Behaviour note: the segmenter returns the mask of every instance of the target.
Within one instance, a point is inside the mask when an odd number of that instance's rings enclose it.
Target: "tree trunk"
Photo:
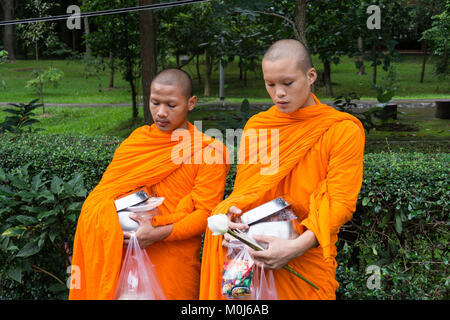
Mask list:
[[[377,76],[377,65],[378,59],[376,49],[376,45],[373,45],[372,51],[373,61],[373,75],[372,80],[373,84],[376,84]]]
[[[294,30],[296,35],[297,40],[301,41],[307,47],[307,43],[305,35],[306,13],[306,5],[307,1],[305,0],[295,0],[295,22],[296,30]]]
[[[199,87],[202,83],[201,74],[200,72],[199,61],[199,56],[197,53],[196,58],[196,68],[198,83]]]
[[[156,43],[157,27],[156,14],[151,10],[145,10],[140,12],[140,36],[141,56],[142,78],[143,104],[144,123],[148,125],[152,124],[153,122],[149,107],[150,97],[150,91],[151,83],[157,72],[157,48]],[[157,3],[157,0],[139,0],[139,5],[147,5]]]
[[[45,113],[45,109],[43,93],[43,86],[41,74],[41,69],[39,59],[38,47],[38,43],[36,40],[35,45],[35,51],[36,61],[38,68],[39,85],[39,89],[41,102],[43,109],[43,114]]]
[[[361,65],[359,66],[357,74],[360,75],[364,75],[366,74],[365,69],[363,55],[364,50],[363,45],[363,39],[362,37],[358,37],[358,47],[360,54],[358,57],[358,61],[359,61]]]
[[[243,80],[242,59],[240,55],[239,57],[239,64],[238,62],[239,68],[239,80]]]
[[[85,34],[86,38],[88,38],[90,33],[90,28],[88,20],[88,18],[84,18],[83,20],[84,22]],[[87,56],[91,56],[92,54],[92,50],[90,45],[87,41],[85,44],[86,48],[85,55]],[[83,0],[82,3],[83,6],[87,5],[86,4],[86,0]]]
[[[423,40],[422,43],[423,58],[422,62],[422,66],[420,78],[420,83],[423,83],[424,80],[425,68],[427,57],[427,44],[426,40]]]
[[[204,92],[204,96],[209,97],[211,94],[211,82],[212,66],[211,55],[210,57],[209,51],[207,48],[205,51],[205,79]]]
[[[132,118],[135,119],[138,117],[137,98],[136,86],[135,85],[134,80],[132,77],[129,82],[130,84],[132,99]]]
[[[14,39],[14,25],[8,25],[4,27],[3,42],[4,48],[8,53],[8,60],[15,60]],[[4,17],[4,21],[13,20],[14,18],[13,10],[14,8],[14,0],[1,0],[1,4],[3,9]]]
[[[326,90],[326,94],[328,97],[332,97],[334,96],[332,88],[331,77],[331,65],[330,61],[326,60],[324,62],[323,60],[324,70],[324,82]]]
[[[114,57],[112,51],[111,51],[109,55],[109,66],[110,70],[109,75],[109,88],[114,88],[114,78],[115,68]]]

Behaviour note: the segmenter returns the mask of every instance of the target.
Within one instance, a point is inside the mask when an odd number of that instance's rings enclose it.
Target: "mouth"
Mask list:
[[[288,105],[289,102],[285,101],[278,101],[277,100],[276,105],[280,106],[284,106]]]
[[[168,121],[160,120],[156,120],[156,124],[159,126],[164,127],[168,125],[169,125],[170,122]]]

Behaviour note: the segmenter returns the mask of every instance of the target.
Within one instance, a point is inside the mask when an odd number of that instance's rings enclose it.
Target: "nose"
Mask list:
[[[275,92],[277,97],[280,98],[285,96],[286,94],[286,92],[282,86],[277,86],[276,88],[276,92]]]
[[[158,118],[167,118],[168,115],[167,110],[168,110],[166,105],[162,104],[161,104],[158,110],[157,114]]]

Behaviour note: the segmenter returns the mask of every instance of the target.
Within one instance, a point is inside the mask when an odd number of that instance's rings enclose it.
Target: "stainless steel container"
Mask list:
[[[250,226],[247,234],[252,237],[256,235],[272,236],[290,240],[293,236],[292,220],[278,221],[274,218],[275,221],[266,221],[270,220],[271,216],[275,216],[284,210],[290,210],[290,204],[281,197],[268,202],[248,211],[241,215],[241,222]],[[291,216],[293,216],[292,212]]]

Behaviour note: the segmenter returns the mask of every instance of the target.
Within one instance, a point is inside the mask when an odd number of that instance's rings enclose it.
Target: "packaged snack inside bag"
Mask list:
[[[248,247],[240,241],[230,241],[228,248],[227,257],[226,255],[223,267],[222,288],[222,294],[229,299],[241,299],[251,297],[251,285],[253,274],[253,269],[254,263],[248,252]]]

